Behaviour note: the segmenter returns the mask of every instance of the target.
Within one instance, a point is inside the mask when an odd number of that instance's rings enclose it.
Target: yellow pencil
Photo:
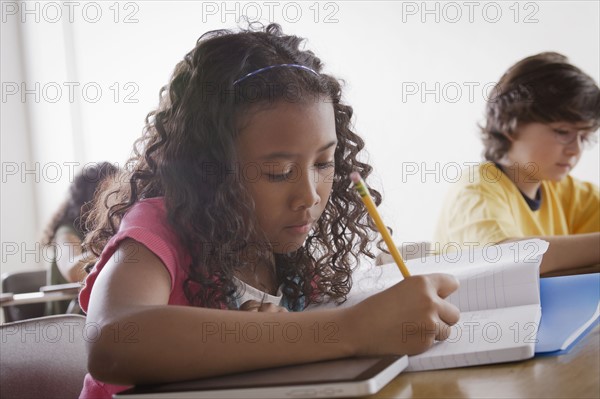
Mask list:
[[[375,223],[385,242],[388,249],[400,270],[404,278],[410,277],[410,274],[401,256],[401,255],[393,241],[391,236],[387,228],[383,222],[376,208],[376,206],[365,184],[358,172],[352,172],[350,176],[352,181],[368,211]]]

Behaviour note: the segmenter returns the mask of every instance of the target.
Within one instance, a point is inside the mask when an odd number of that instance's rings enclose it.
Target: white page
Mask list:
[[[409,357],[409,366],[406,371],[414,371],[460,367],[476,365],[497,363],[527,359],[534,356],[537,332],[541,315],[541,309],[539,305],[526,305],[506,308],[493,309],[461,313],[461,319],[456,325],[451,327],[451,332],[447,340],[436,343],[424,353]]]
[[[511,264],[501,268],[496,268],[489,270],[478,269],[476,274],[459,276],[460,288],[446,299],[464,312],[535,304],[540,305],[539,284],[539,264],[529,264]]]
[[[543,255],[548,247],[548,243],[537,238],[491,247],[469,250],[446,256],[436,256],[408,261],[407,266],[412,275],[442,272],[456,276],[460,283],[460,288],[446,299],[461,309],[461,319],[452,329],[448,340],[436,343],[427,351],[419,355],[410,357],[408,371],[451,368],[528,359],[534,355],[537,332],[541,315],[539,288],[539,267]],[[347,301],[341,306],[351,306],[403,280],[397,265],[391,264],[357,269],[353,275],[353,286]],[[315,306],[313,309],[336,307],[331,303]]]
[[[417,275],[442,272],[456,276],[461,284],[458,290],[449,297],[449,301],[459,307],[460,311],[467,311],[533,304],[539,304],[539,266],[542,256],[548,248],[548,242],[537,239],[532,239],[483,248],[468,250],[446,256],[431,256],[406,262],[407,267],[412,275]],[[357,268],[353,274],[353,285],[347,301],[340,306],[351,306],[402,281],[403,278],[395,262],[379,266],[370,265]],[[338,307],[333,302],[308,306],[307,310],[314,310]]]

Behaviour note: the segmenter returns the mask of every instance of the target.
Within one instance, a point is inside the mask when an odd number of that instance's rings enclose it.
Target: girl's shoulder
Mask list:
[[[179,236],[168,220],[168,214],[163,196],[158,198],[143,199],[134,204],[125,214],[120,224],[118,232],[112,239],[112,241],[121,241],[126,238],[131,238],[145,245],[151,249],[158,248],[162,249],[169,248],[173,254],[187,254],[183,247]],[[178,259],[177,263],[183,259]],[[175,256],[176,259],[181,256]]]
[[[147,248],[159,258],[167,270],[171,278],[171,296],[168,303],[183,305],[189,304],[182,289],[186,275],[183,271],[190,262],[190,257],[175,231],[168,222],[167,213],[163,198],[152,198],[138,201],[124,215],[117,232],[107,243],[93,269],[86,279],[84,287],[80,293],[80,304],[83,310],[87,312],[91,291],[97,277],[108,261],[123,244],[123,252],[135,258],[136,248],[124,240],[130,239]]]
[[[135,226],[151,228],[152,227],[159,228],[168,226],[167,212],[163,196],[154,198],[142,199],[135,203],[125,214],[121,222],[120,228],[121,230]]]

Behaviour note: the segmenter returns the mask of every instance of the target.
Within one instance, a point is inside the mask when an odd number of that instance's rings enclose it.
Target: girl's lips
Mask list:
[[[302,225],[288,226],[287,225],[286,229],[289,230],[294,233],[299,234],[305,234],[309,232],[312,226],[312,222],[308,222],[308,223]]]

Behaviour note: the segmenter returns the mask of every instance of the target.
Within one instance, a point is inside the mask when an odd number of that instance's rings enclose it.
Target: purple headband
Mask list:
[[[319,76],[319,74],[314,70],[310,68],[303,65],[297,64],[279,64],[275,65],[264,67],[251,72],[233,82],[233,86],[248,78],[259,73],[275,68],[280,67],[284,67],[297,68],[305,70]]]

